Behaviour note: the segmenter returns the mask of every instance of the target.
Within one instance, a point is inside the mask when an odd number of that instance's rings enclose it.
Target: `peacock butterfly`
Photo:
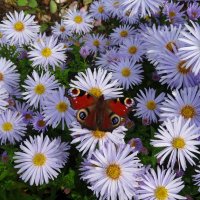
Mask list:
[[[124,123],[128,117],[128,116],[132,109],[133,103],[133,99],[129,98],[121,98],[105,100],[103,95],[98,98],[94,96],[93,96],[86,92],[77,88],[72,88],[67,91],[67,96],[70,102],[73,109],[78,111],[77,112],[76,117],[78,122],[84,127],[89,129],[90,130],[111,131]]]

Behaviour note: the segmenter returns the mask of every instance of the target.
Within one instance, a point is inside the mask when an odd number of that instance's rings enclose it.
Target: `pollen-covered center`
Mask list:
[[[90,94],[98,98],[103,94],[100,88],[96,87],[92,87],[88,92]]]
[[[150,110],[155,110],[157,106],[156,107],[156,102],[154,100],[150,100],[146,103],[146,107]]]
[[[167,200],[168,198],[168,190],[163,186],[159,186],[155,189],[154,193],[154,197],[155,195],[156,200]]]
[[[119,178],[121,174],[121,169],[119,165],[115,164],[110,164],[106,169],[106,175],[110,178],[114,180],[120,179]]]
[[[60,26],[60,32],[65,32],[65,30],[66,30],[64,26]]]
[[[180,73],[184,75],[188,74],[190,71],[190,67],[188,68],[186,68],[186,61],[183,61],[183,60],[179,62],[177,66],[177,68],[179,72]]]
[[[120,36],[123,37],[127,37],[128,35],[128,31],[124,30],[120,32]]]
[[[98,12],[101,13],[105,12],[104,11],[104,7],[103,6],[99,6],[98,8]]]
[[[99,40],[94,40],[93,43],[94,46],[99,47],[100,44]]]
[[[24,28],[24,23],[20,21],[16,22],[14,25],[14,29],[18,32],[22,32],[23,31],[25,27]]]
[[[62,101],[60,102],[56,105],[56,109],[60,112],[66,112],[68,108],[68,106],[66,102]]]
[[[2,125],[2,130],[6,132],[12,131],[13,130],[13,126],[12,123],[8,122],[4,122]]]
[[[44,94],[46,89],[44,85],[43,84],[39,84],[35,86],[34,90],[36,94],[40,95]]]
[[[38,127],[43,127],[47,124],[46,123],[45,121],[41,119],[42,120],[38,120],[37,123]]]
[[[174,18],[176,15],[177,14],[173,11],[170,11],[169,14],[169,18]]]
[[[83,22],[83,20],[82,16],[78,15],[74,17],[74,23],[75,21],[78,25],[79,24]]]
[[[45,165],[47,159],[45,155],[42,153],[36,153],[33,158],[32,161],[35,166],[39,166],[40,167],[44,165]]]
[[[25,119],[27,120],[31,120],[33,118],[31,114],[30,113],[26,113],[24,116]]]
[[[177,149],[183,149],[184,148],[186,144],[185,145],[185,140],[184,139],[180,137],[177,137],[173,139],[172,142],[172,146]]]
[[[4,80],[4,76],[3,73],[0,72],[0,81],[3,81]]]
[[[103,138],[106,134],[107,133],[102,131],[96,130],[94,131],[92,131],[93,136],[98,139],[99,139]]]
[[[131,54],[135,54],[137,51],[137,47],[135,46],[131,46],[130,48],[129,46],[128,52]]]
[[[52,54],[52,50],[50,48],[46,47],[47,48],[42,49],[41,53],[42,55],[43,56],[47,58],[51,56]]]
[[[121,71],[122,76],[127,77],[129,77],[131,75],[131,71],[130,68],[126,67],[124,67]]]
[[[181,113],[181,114],[185,119],[192,118],[195,116],[196,116],[196,111],[194,107],[190,105],[187,105],[183,106],[180,113]]]
[[[165,47],[170,51],[173,53],[174,51],[174,47],[176,47],[176,46],[175,42],[171,41],[167,43]]]

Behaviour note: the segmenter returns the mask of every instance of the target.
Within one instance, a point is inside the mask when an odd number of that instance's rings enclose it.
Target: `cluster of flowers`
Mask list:
[[[20,144],[19,151],[14,153],[15,166],[24,181],[38,185],[49,182],[49,179],[54,179],[65,165],[69,155],[69,144],[61,141],[60,137],[53,139],[48,138],[48,125],[55,129],[60,123],[63,130],[67,127],[71,132],[72,139],[71,144],[78,144],[77,149],[84,155],[84,160],[80,168],[82,179],[86,181],[90,189],[101,199],[130,199],[134,198],[163,200],[170,199],[187,199],[178,193],[185,187],[181,177],[177,178],[174,169],[176,165],[181,170],[186,171],[188,165],[197,165],[199,152],[198,148],[200,132],[200,93],[199,89],[200,63],[200,26],[195,21],[200,20],[200,5],[196,2],[179,2],[175,3],[164,0],[101,0],[92,2],[88,10],[82,9],[69,9],[61,22],[54,25],[50,36],[39,33],[39,24],[34,21],[34,17],[21,11],[7,14],[6,18],[0,24],[0,46],[15,46],[19,55],[19,59],[29,59],[33,68],[32,72],[20,86],[20,75],[15,64],[0,56],[0,140],[1,144],[22,142],[23,137],[28,138]],[[158,166],[156,170],[147,166],[143,166],[137,155],[142,149],[141,140],[134,138],[126,144],[124,138],[127,130],[123,125],[110,132],[104,132],[100,130],[93,131],[82,127],[75,119],[76,111],[71,108],[70,103],[66,96],[65,88],[55,77],[52,72],[59,66],[63,71],[67,66],[67,54],[78,42],[80,46],[80,54],[85,59],[93,58],[95,62],[94,69],[89,68],[84,72],[79,72],[70,83],[70,87],[79,88],[99,98],[103,94],[106,100],[123,96],[123,91],[130,91],[140,85],[145,77],[144,70],[147,62],[154,67],[153,79],[168,87],[169,92],[163,92],[158,95],[156,90],[152,88],[145,88],[139,91],[135,98],[135,117],[141,118],[144,125],[148,125],[152,123],[161,123],[157,132],[151,142],[152,147],[161,147],[159,152],[156,156],[161,165],[167,161],[167,169]],[[107,30],[111,24],[110,32],[104,34],[97,31],[102,22]],[[42,134],[32,137],[27,133],[30,126]],[[200,187],[200,171],[196,170],[193,181]],[[161,25],[163,20],[166,25]]]

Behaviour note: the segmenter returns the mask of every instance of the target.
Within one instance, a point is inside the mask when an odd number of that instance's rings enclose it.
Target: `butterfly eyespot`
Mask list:
[[[131,98],[125,98],[124,100],[124,104],[128,107],[129,107],[133,106],[134,102],[135,101]]]
[[[76,88],[71,88],[70,90],[69,88],[68,94],[72,97],[77,97],[80,93],[80,89]]]
[[[121,119],[118,115],[114,114],[111,116],[111,121],[113,126],[117,126],[121,123]]]
[[[78,121],[84,121],[88,115],[88,111],[86,109],[82,109],[78,111],[77,116]]]

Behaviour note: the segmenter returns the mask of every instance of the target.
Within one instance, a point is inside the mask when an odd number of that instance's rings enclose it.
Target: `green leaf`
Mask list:
[[[40,32],[42,32],[42,33],[46,31],[48,29],[48,25],[44,23],[44,25],[43,23],[40,27]]]
[[[91,3],[93,1],[91,0],[83,0],[84,5],[87,5]]]
[[[51,0],[50,3],[50,12],[53,14],[57,12],[57,5],[54,0]]]
[[[18,7],[19,6],[26,6],[28,3],[28,1],[26,0],[17,0]]]
[[[29,2],[28,6],[32,8],[36,8],[38,5],[37,0],[29,0]]]

